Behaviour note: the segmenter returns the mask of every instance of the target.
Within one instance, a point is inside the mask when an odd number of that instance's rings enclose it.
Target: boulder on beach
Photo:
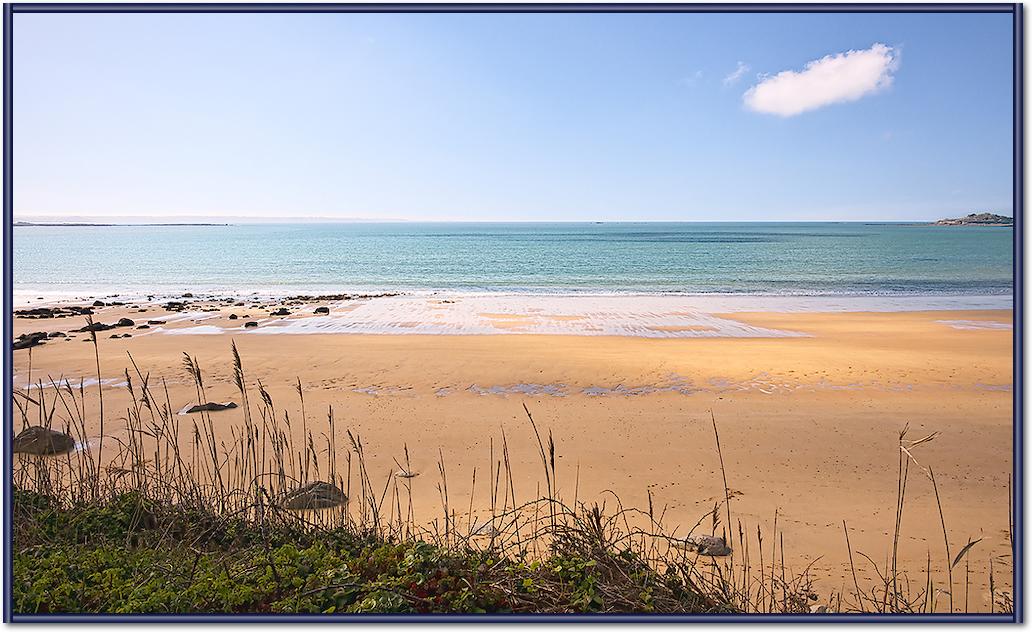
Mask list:
[[[286,316],[290,314],[290,312],[285,308],[281,308],[271,313],[272,316]]]
[[[17,339],[13,341],[12,348],[15,350],[26,349],[44,343],[48,336],[47,332],[35,332],[31,333],[22,333]]]
[[[254,321],[249,321],[244,324],[245,329],[246,328],[251,328],[258,327],[258,323]]]
[[[63,338],[67,336],[64,332],[56,331],[48,334],[49,339],[50,338]]]
[[[317,307],[314,311],[315,314],[329,314],[329,308],[325,306],[319,306],[321,307]]]
[[[234,314],[231,314],[228,316],[229,320],[236,320],[239,318],[238,315]]]
[[[115,328],[115,325],[106,324],[101,322],[95,322],[91,325],[88,325],[74,331],[80,332],[99,331],[103,331]]]
[[[115,323],[115,327],[130,327],[135,325],[134,321],[128,318],[121,318]]]
[[[101,307],[105,306],[105,302],[98,300],[97,300],[93,302],[92,306],[95,307]]]
[[[686,540],[686,548],[693,550],[701,555],[714,556],[714,557],[730,555],[731,549],[727,546],[724,538],[711,535],[700,535],[698,536],[689,536]]]
[[[347,495],[335,485],[321,481],[317,481],[299,488],[284,493],[280,496],[279,503],[283,508],[290,510],[302,510],[328,508],[341,505],[347,501]]]
[[[207,403],[184,407],[180,412],[180,414],[186,414],[202,412],[214,412],[236,408],[237,404],[233,402],[218,403],[214,402],[207,402]]]
[[[151,326],[147,324],[143,324],[136,327],[138,329],[149,329],[150,327]]]
[[[166,323],[166,321],[162,320],[148,320],[147,323],[149,325],[162,325]]]
[[[26,428],[14,438],[12,446],[14,453],[20,453],[36,455],[45,455],[62,454],[72,451],[75,447],[75,440],[68,434],[39,426],[33,426]]]

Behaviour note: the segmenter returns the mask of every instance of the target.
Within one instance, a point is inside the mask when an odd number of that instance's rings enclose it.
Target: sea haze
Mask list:
[[[448,291],[461,293],[630,294],[729,294],[799,296],[1004,296],[1012,292],[1012,229],[899,224],[824,223],[325,223],[317,224],[240,224],[220,226],[18,226],[13,232],[15,296],[72,296],[86,294],[169,295],[184,291],[281,295],[300,292],[328,293],[350,291]]]

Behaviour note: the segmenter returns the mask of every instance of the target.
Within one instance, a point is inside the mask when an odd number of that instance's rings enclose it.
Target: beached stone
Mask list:
[[[50,338],[62,338],[67,337],[65,333],[59,331],[55,331],[48,334],[49,339]]]
[[[148,320],[147,323],[149,325],[162,325],[166,323],[166,321],[162,320]]]
[[[151,326],[147,324],[143,324],[136,327],[138,329],[149,329],[150,327]]]
[[[239,317],[235,314],[230,314],[228,318],[230,319],[228,320],[237,320]]]
[[[38,455],[45,455],[62,454],[72,451],[75,447],[75,440],[68,434],[38,426],[33,426],[25,429],[14,438],[12,446],[14,453],[20,453]]]
[[[64,307],[40,307],[13,311],[15,316],[21,318],[39,319],[50,318],[63,318],[67,316],[86,315],[93,314],[92,307],[69,306]]]
[[[177,301],[168,301],[163,307],[168,311],[182,311],[185,307],[185,303]]]
[[[731,549],[727,546],[723,537],[708,535],[701,535],[687,537],[686,544],[689,549],[693,550],[702,555],[715,556],[725,556],[730,555]]]
[[[91,305],[94,307],[101,307],[105,306],[105,302],[98,300],[97,300]]]
[[[116,327],[130,327],[135,325],[134,321],[128,318],[120,318],[115,324]]]
[[[286,316],[290,314],[290,312],[285,308],[281,308],[271,313],[272,316]]]
[[[236,408],[237,404],[233,402],[218,403],[214,402],[210,402],[186,407],[180,411],[180,414],[186,414],[202,412],[214,412]]]
[[[194,295],[192,293],[188,292],[182,295],[183,298],[193,298]]]
[[[334,485],[323,481],[316,481],[298,489],[287,492],[281,495],[279,503],[283,508],[290,510],[302,510],[328,508],[338,506],[346,502],[347,497],[344,492]]]
[[[329,314],[329,308],[324,306],[320,306],[322,307],[317,307],[314,311],[315,314]]]
[[[32,333],[22,334],[14,341],[12,346],[13,350],[17,350],[29,348],[44,343],[48,336],[47,332],[34,332]]]
[[[91,325],[88,325],[74,331],[80,332],[99,331],[104,331],[114,329],[117,325],[111,325],[100,322],[96,322]]]
[[[244,324],[244,328],[251,328],[258,327],[258,323],[254,321],[249,321]]]

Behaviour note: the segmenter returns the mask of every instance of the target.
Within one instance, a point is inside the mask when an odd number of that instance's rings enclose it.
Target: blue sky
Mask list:
[[[699,220],[922,220],[986,210],[1011,213],[1012,152],[1011,17],[1005,14],[546,14],[526,15],[216,14],[206,15],[16,14],[15,19],[15,211],[17,217],[315,217],[427,220]]]

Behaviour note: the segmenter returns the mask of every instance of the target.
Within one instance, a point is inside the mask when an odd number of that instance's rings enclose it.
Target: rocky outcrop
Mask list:
[[[14,310],[14,315],[19,318],[36,319],[62,318],[72,316],[90,315],[94,313],[92,307],[67,306],[69,307],[41,307],[19,310]]]
[[[347,500],[347,495],[335,485],[321,481],[317,481],[296,489],[286,492],[280,496],[279,503],[283,508],[294,511],[335,507],[344,504]]]
[[[329,314],[329,308],[325,306],[320,306],[322,307],[317,307],[314,311],[315,314]]]
[[[34,332],[32,333],[23,333],[13,342],[12,346],[13,350],[20,350],[43,344],[48,337],[47,332]]]
[[[960,218],[938,220],[933,224],[943,226],[964,226],[968,225],[991,226],[1013,226],[1013,218],[991,213],[976,213]]]
[[[39,426],[32,426],[25,429],[14,438],[12,446],[14,453],[19,453],[37,455],[50,455],[67,453],[75,449],[75,441],[70,435]]]
[[[244,328],[254,328],[258,327],[258,323],[254,321],[249,321],[244,323]]]

